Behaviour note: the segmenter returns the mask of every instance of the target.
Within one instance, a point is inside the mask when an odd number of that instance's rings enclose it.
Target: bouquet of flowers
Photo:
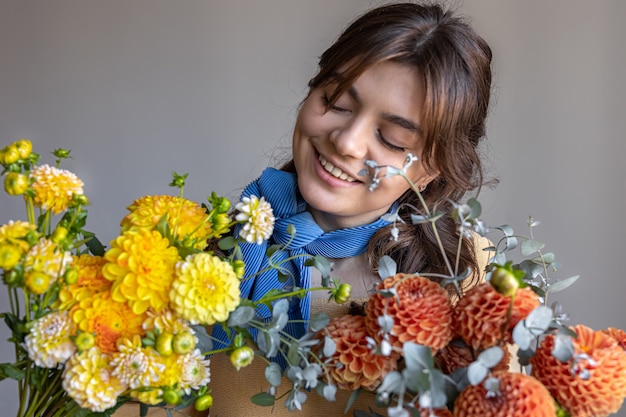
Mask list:
[[[492,228],[500,234],[486,250],[492,253],[485,280],[466,291],[460,291],[460,284],[472,271],[456,271],[453,260],[448,260],[449,276],[397,272],[395,263],[389,258],[381,258],[379,270],[380,281],[369,298],[363,315],[346,315],[331,319],[326,327],[318,332],[318,338],[324,342],[320,350],[329,371],[326,381],[342,389],[353,390],[351,402],[362,392],[373,393],[378,406],[386,408],[389,417],[555,417],[594,417],[607,416],[619,410],[626,396],[626,331],[614,328],[594,330],[584,325],[566,326],[567,316],[557,302],[548,307],[548,295],[570,286],[578,277],[552,279],[551,274],[557,267],[554,254],[543,250],[544,244],[534,238],[533,231],[539,222],[529,218],[530,237],[518,235],[507,225]],[[373,161],[368,163],[373,173],[371,187],[375,188],[385,176],[401,175],[420,197],[423,207],[412,216],[413,223],[430,223],[435,231],[440,213],[426,206],[420,192],[406,175],[406,170],[416,159],[410,154],[403,168],[379,166]],[[491,230],[479,218],[482,207],[474,198],[463,204],[454,204],[453,216],[457,221],[461,239],[488,234]],[[507,260],[507,254],[520,249],[522,261]],[[379,416],[375,411],[355,411],[356,417]],[[456,301],[452,302],[445,287],[453,286],[457,291]],[[393,213],[389,219],[396,223],[403,220]]]
[[[230,214],[230,201],[213,193],[202,206],[183,197],[186,175],[173,174],[172,186],[180,190],[179,195],[145,196],[133,202],[122,220],[120,233],[106,249],[86,227],[88,199],[83,192],[83,182],[74,174],[59,167],[63,159],[69,157],[69,150],[55,149],[56,165],[39,164],[40,156],[34,152],[30,141],[22,139],[0,150],[5,193],[24,198],[27,220],[12,220],[0,227],[0,269],[8,294],[11,310],[0,315],[13,333],[10,339],[15,349],[15,362],[0,364],[0,379],[11,378],[17,381],[19,398],[18,417],[109,416],[127,401],[140,402],[143,416],[149,406],[159,405],[169,410],[194,404],[196,410],[205,410],[213,404],[208,384],[211,378],[209,354],[216,354],[205,326],[235,327],[241,330],[220,353],[229,353],[235,368],[247,365],[255,354],[247,342],[251,335],[244,330],[254,328],[261,333],[271,333],[271,342],[256,354],[275,355],[281,342],[280,331],[285,324],[287,299],[309,290],[272,291],[256,302],[240,299],[239,283],[245,266],[240,258],[238,242],[261,243],[271,235],[274,221],[272,210],[267,202],[254,196],[242,200],[236,207],[237,216]],[[258,305],[268,305],[281,325],[254,320],[254,311]],[[326,276],[327,289],[339,299],[349,297],[350,287],[330,281]],[[240,227],[237,237],[230,231],[237,223]],[[324,259],[315,259],[312,264],[323,265]]]

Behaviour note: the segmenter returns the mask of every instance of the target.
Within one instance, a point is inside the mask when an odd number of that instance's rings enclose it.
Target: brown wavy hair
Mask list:
[[[394,3],[370,10],[350,24],[334,43],[320,56],[318,73],[309,81],[310,91],[331,82],[337,83],[337,88],[329,98],[329,107],[369,68],[382,62],[389,61],[411,66],[418,70],[426,92],[420,122],[423,133],[424,146],[421,160],[428,172],[438,174],[422,194],[428,206],[445,214],[436,224],[447,257],[453,265],[458,248],[458,229],[450,214],[452,207],[451,201],[458,202],[472,190],[479,191],[484,179],[478,146],[485,133],[485,126],[491,91],[491,49],[463,18],[435,3]],[[399,224],[400,232],[398,240],[391,240],[389,228],[380,229],[369,244],[368,254],[371,266],[375,270],[381,255],[389,255],[397,262],[399,271],[450,274],[430,224],[411,225],[411,207],[422,207],[416,195],[410,189],[398,201],[401,207],[400,214],[407,224]],[[471,267],[474,272],[478,269],[473,240],[464,238],[458,271]],[[282,168],[295,171],[292,160]]]

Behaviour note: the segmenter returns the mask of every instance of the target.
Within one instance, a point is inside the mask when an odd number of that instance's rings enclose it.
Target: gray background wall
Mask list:
[[[169,193],[170,171],[190,173],[186,196],[200,202],[213,190],[233,197],[268,164],[275,164],[287,157],[292,124],[308,79],[315,73],[316,59],[348,21],[363,10],[381,2],[365,0],[176,0],[0,0],[0,142],[3,146],[22,137],[29,138],[47,162],[53,162],[50,152],[57,147],[70,148],[74,158],[63,165],[80,176],[92,202],[89,226],[106,242],[115,236],[126,205],[141,195]],[[626,1],[536,0],[523,1],[467,0],[454,2],[493,46],[495,73],[494,105],[490,119],[488,155],[501,184],[483,195],[484,217],[489,224],[510,223],[522,232],[529,214],[543,222],[535,233],[564,264],[557,276],[582,275],[581,281],[556,297],[570,314],[572,323],[583,323],[598,329],[610,326],[626,328],[623,297],[626,292],[623,263],[626,233],[625,142],[623,133],[626,62],[623,43],[626,38]],[[21,201],[0,195],[0,223],[22,216]],[[10,408],[16,393],[12,382],[0,382],[3,416],[15,414]],[[0,362],[12,359],[4,327],[0,333]],[[6,296],[2,293],[1,309],[7,308]]]

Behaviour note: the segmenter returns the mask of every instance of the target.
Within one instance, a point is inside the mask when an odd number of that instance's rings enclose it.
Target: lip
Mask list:
[[[326,157],[316,152],[314,156],[315,158],[315,169],[317,176],[330,186],[337,187],[349,187],[362,184],[362,182],[356,177],[351,174],[346,170],[332,162]],[[341,172],[346,174],[350,178],[354,181],[351,181],[337,177],[332,174],[325,169],[320,160],[320,157],[340,170]]]

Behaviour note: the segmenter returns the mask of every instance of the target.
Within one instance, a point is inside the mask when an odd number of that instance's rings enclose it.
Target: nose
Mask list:
[[[368,151],[368,130],[367,123],[363,120],[353,119],[346,123],[337,127],[330,133],[330,140],[333,144],[338,154],[357,159],[365,159]]]

